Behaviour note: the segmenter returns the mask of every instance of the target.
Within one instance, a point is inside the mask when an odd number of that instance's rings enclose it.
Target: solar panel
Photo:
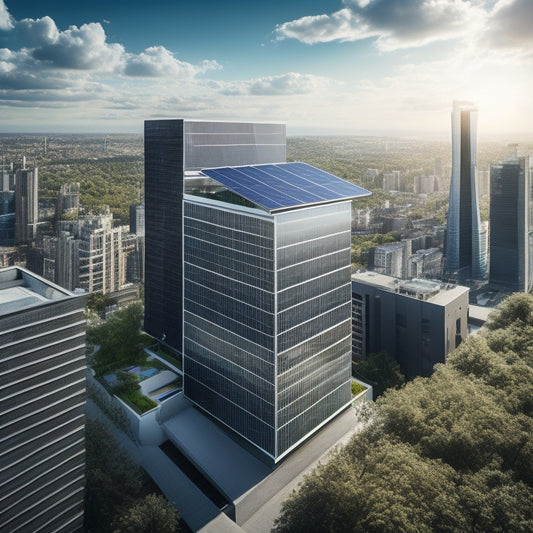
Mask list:
[[[305,163],[281,163],[249,166],[203,169],[202,172],[237,194],[268,211],[273,212],[316,204],[347,200],[370,195],[370,192],[338,177]]]

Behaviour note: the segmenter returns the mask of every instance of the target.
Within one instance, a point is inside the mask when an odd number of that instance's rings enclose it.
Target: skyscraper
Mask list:
[[[268,124],[192,121],[180,119],[164,120],[150,120],[145,122],[145,314],[144,328],[147,332],[180,352],[182,351],[182,332],[183,312],[182,308],[183,238],[182,220],[183,182],[185,173],[205,168],[229,164],[237,165],[285,162],[285,125]]]
[[[12,267],[0,270],[0,530],[12,533],[64,531],[80,531],[83,526],[85,450],[85,337],[84,298],[72,294],[21,268]]]
[[[303,163],[285,163],[285,136],[282,124],[194,123],[191,131],[186,121],[178,125],[185,158],[181,185],[176,188],[176,175],[166,171],[164,154],[155,151],[156,139],[166,127],[170,133],[171,121],[146,122],[146,304],[145,329],[183,353],[184,396],[264,452],[275,463],[349,404],[351,399],[351,336],[350,241],[351,199],[369,194],[365,190]],[[165,272],[154,263],[161,258],[151,254],[170,245],[163,241],[165,233],[152,224],[169,220],[168,231],[177,229],[172,220],[178,208],[184,219],[178,221],[180,248],[165,251]],[[163,301],[154,300],[159,294],[150,283],[151,274],[177,277],[177,289]],[[167,179],[175,192],[174,199],[157,190]],[[186,151],[199,142],[198,151],[189,160]],[[157,193],[167,198],[165,205],[154,201]],[[169,160],[178,152],[175,142]],[[156,321],[165,314],[163,327]],[[155,156],[157,166],[148,160]]]
[[[38,169],[29,170],[25,168],[17,171],[16,175],[15,192],[15,244],[26,244],[32,241],[36,234],[36,230],[38,219]]]
[[[452,172],[450,188],[445,255],[446,259],[446,269],[448,274],[456,276],[460,279],[482,279],[486,274],[486,233],[482,231],[480,219],[476,178],[477,111],[471,103],[459,102],[454,102],[452,114]]]
[[[515,155],[490,168],[490,265],[489,280],[492,285],[505,287],[513,291],[529,292],[533,287],[533,181],[528,157],[519,157]]]

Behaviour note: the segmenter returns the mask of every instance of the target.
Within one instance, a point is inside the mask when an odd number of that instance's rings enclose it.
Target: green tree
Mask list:
[[[136,502],[122,513],[113,523],[113,529],[114,533],[176,533],[180,531],[179,522],[179,514],[169,501],[162,496],[154,494],[150,494]]]
[[[101,292],[94,292],[89,294],[87,298],[87,307],[88,309],[97,313],[103,317],[103,312],[104,314],[106,308],[117,303],[116,299],[108,295]]]
[[[141,304],[133,304],[117,312],[104,323],[92,328],[87,331],[87,340],[88,344],[99,347],[92,357],[92,365],[98,375],[121,366],[144,359],[143,348],[147,341],[145,337],[140,330],[143,311]]]
[[[375,399],[382,394],[387,388],[399,388],[405,383],[405,377],[401,372],[399,363],[385,351],[379,351],[381,352],[368,354],[367,358],[358,362],[353,365],[355,375],[362,380],[372,385]]]
[[[503,304],[480,335],[466,339],[444,364],[437,365],[431,378],[416,378],[399,390],[389,389],[378,400],[370,412],[365,429],[311,473],[283,505],[275,526],[277,532],[320,531],[351,532],[413,531],[531,532],[533,523],[533,420],[532,416],[533,376],[531,365],[531,296],[515,295]]]
[[[140,494],[142,474],[140,467],[135,464],[117,443],[105,426],[100,422],[86,420],[86,469],[85,520],[87,532],[104,533],[111,531],[109,525],[116,515],[119,509],[130,506]]]

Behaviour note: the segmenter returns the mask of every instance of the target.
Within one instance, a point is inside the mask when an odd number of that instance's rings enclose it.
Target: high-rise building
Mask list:
[[[471,104],[463,102],[454,102],[452,114],[452,172],[450,188],[445,255],[446,259],[446,269],[449,275],[456,276],[460,279],[482,279],[486,274],[486,234],[481,229],[476,178],[477,110]]]
[[[15,233],[15,221],[16,217],[15,210],[15,192],[8,190],[0,190],[0,247],[10,247],[14,245]]]
[[[80,204],[80,188],[79,183],[71,183],[69,184],[62,184],[58,195],[56,209],[56,232],[59,227],[59,221],[64,218],[75,219],[78,217]]]
[[[351,359],[350,223],[352,198],[369,194],[365,190],[303,163],[285,163],[285,130],[282,124],[263,124],[173,121],[149,121],[145,122],[146,170],[146,301],[145,330],[183,353],[184,391],[186,397],[265,453],[275,463],[350,403]],[[168,275],[171,279],[170,293],[163,282]]]
[[[135,204],[130,206],[129,212],[130,216],[130,232],[140,237],[145,237],[145,209],[143,204]]]
[[[182,219],[183,183],[185,172],[228,164],[238,165],[285,162],[285,125],[267,124],[193,121],[178,119],[145,121],[145,128],[145,312],[144,328],[147,332],[180,352],[182,351],[182,333],[183,311],[182,307],[183,239]]]
[[[12,533],[64,531],[81,531],[83,525],[85,450],[85,338],[84,297],[75,296],[22,268],[12,267],[0,270],[0,530]]]
[[[394,170],[389,173],[385,173],[383,176],[383,189],[386,191],[399,191],[401,187],[400,176],[400,171]]]
[[[24,168],[16,172],[15,195],[15,244],[27,244],[31,242],[35,236],[38,219],[38,169],[29,170]]]
[[[489,280],[492,285],[505,287],[513,291],[529,292],[533,287],[533,181],[528,157],[521,157],[513,156],[491,167],[490,174],[490,265]]]
[[[366,358],[369,353],[384,351],[397,360],[403,373],[409,378],[417,376],[428,376],[432,373],[434,364],[445,362],[446,357],[467,336],[468,302],[468,287],[444,285],[433,281],[416,279],[405,281],[372,272],[352,274],[352,306],[353,328],[352,353],[355,360]]]

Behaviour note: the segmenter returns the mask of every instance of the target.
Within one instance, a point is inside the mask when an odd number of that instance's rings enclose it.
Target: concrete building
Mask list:
[[[401,189],[400,176],[400,171],[395,170],[389,173],[384,173],[383,178],[383,189],[388,192],[393,191],[398,191]]]
[[[81,531],[83,527],[85,450],[85,337],[84,298],[74,295],[22,268],[12,267],[0,271],[0,530],[7,533],[22,532]]]
[[[419,194],[430,194],[434,192],[438,189],[437,181],[434,175],[428,175],[426,176],[419,176],[415,177],[414,182],[414,193]]]
[[[491,285],[503,287],[513,291],[528,292],[533,289],[533,183],[529,158],[514,155],[496,165],[491,166],[490,175],[491,183],[490,206],[490,266],[489,281]]]
[[[183,354],[184,396],[258,448],[274,464],[351,403],[350,239],[351,199],[369,194],[363,189],[303,163],[285,163],[285,126],[277,124],[222,123],[165,120],[145,122],[146,290],[145,330]]]
[[[372,272],[352,274],[352,315],[354,322],[352,329],[353,334],[352,345],[354,359],[366,358],[369,353],[384,350],[398,361],[402,371],[407,377],[422,376],[429,376],[435,364],[444,362],[447,356],[467,336],[468,306],[468,288],[460,286],[452,286],[426,280],[416,280],[404,281]]]
[[[465,102],[454,102],[452,114],[452,174],[450,188],[445,254],[446,260],[446,269],[449,275],[458,279],[483,279],[487,272],[486,250],[487,246],[487,234],[482,229],[480,220],[476,174],[477,111],[473,105]]]
[[[439,279],[442,275],[443,254],[441,248],[418,249],[414,254],[409,257],[407,268],[409,278],[422,278]]]
[[[140,237],[145,237],[145,210],[144,205],[140,204],[135,204],[130,206],[130,232]]]

